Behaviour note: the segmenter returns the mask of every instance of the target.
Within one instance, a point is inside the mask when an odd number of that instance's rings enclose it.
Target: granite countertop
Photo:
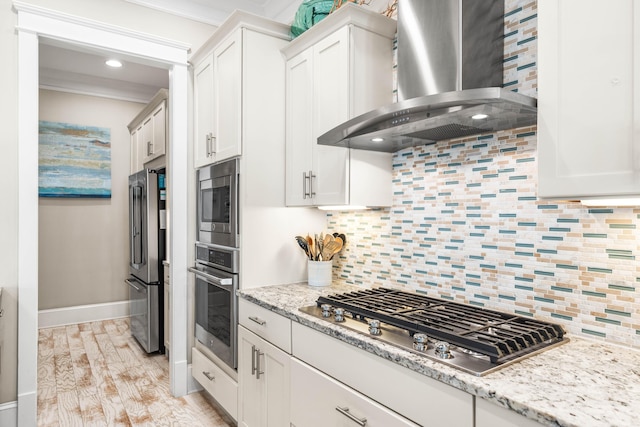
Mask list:
[[[628,348],[573,336],[569,336],[569,342],[518,362],[482,377],[478,377],[329,323],[301,312],[297,308],[314,304],[318,296],[361,289],[351,285],[334,284],[325,288],[316,288],[301,284],[269,286],[239,291],[239,296],[299,323],[361,348],[393,362],[503,407],[508,408],[545,425],[566,427],[601,426],[640,426],[640,352]]]

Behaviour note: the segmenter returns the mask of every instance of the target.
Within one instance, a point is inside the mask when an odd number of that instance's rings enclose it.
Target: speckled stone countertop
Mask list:
[[[623,427],[640,426],[640,352],[622,347],[571,336],[569,342],[482,377],[478,377],[329,323],[300,312],[298,308],[314,304],[319,295],[351,291],[362,288],[334,283],[330,287],[316,288],[301,284],[270,286],[239,291],[239,296],[301,324],[330,335],[412,370],[445,383],[503,407],[508,408],[545,425],[569,427],[588,427],[610,426]]]

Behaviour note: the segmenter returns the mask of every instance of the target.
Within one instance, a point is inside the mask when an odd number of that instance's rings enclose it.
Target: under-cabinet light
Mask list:
[[[338,205],[336,206],[319,206],[318,209],[323,210],[332,210],[341,211],[360,210],[365,210],[370,208],[366,206],[348,205]]]
[[[372,142],[383,142],[384,140],[385,139],[380,137],[376,137],[371,139]]]
[[[580,201],[583,205],[587,206],[596,207],[613,207],[617,206],[621,207],[636,206],[640,206],[640,197],[630,197],[628,198],[611,198],[589,199]]]
[[[488,117],[488,115],[486,114],[478,113],[480,114],[476,114],[471,117],[474,120],[479,120],[484,119]]]

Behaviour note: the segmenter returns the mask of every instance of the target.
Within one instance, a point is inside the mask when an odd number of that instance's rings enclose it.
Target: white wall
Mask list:
[[[130,165],[130,139],[127,124],[144,108],[144,104],[45,90],[40,90],[40,120],[108,128],[111,132],[111,199],[101,199],[39,198],[39,310],[126,300],[128,293],[124,280],[128,275],[128,180]]]

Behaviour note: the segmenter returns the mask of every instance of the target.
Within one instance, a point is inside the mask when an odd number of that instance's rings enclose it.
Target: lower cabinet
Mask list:
[[[542,425],[535,421],[525,417],[517,413],[491,403],[479,398],[476,398],[476,427],[539,427]]]
[[[342,341],[297,323],[292,322],[292,354],[295,359],[300,360],[346,385],[350,389],[355,390],[419,425],[449,425],[459,427],[474,427],[474,399],[472,395],[436,380],[432,379]],[[292,390],[292,397],[297,393]],[[296,427],[307,427],[303,424]],[[292,378],[298,373],[292,373]]]
[[[207,357],[196,348],[192,347],[192,375],[195,380],[202,385],[205,390],[225,409],[229,415],[236,419],[238,411],[238,384]]]
[[[317,370],[294,358],[291,362],[291,426],[301,427],[352,426],[383,427],[404,427],[417,425],[402,417],[390,410]]]
[[[241,325],[238,328],[238,374],[240,391],[239,392],[238,425],[245,427],[280,427],[289,425],[290,371],[291,359],[290,355],[266,341]]]

